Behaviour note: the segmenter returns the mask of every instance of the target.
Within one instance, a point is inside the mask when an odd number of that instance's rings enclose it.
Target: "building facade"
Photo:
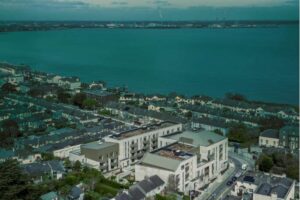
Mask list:
[[[259,146],[268,147],[279,147],[279,134],[278,130],[273,129],[269,129],[267,130],[266,130],[262,132],[261,133],[259,137]]]
[[[83,164],[90,167],[94,168],[102,172],[102,173],[106,173],[111,171],[116,170],[119,168],[119,161],[118,157],[119,153],[119,148],[117,143],[103,142],[93,142],[87,144],[81,145],[80,150],[77,150],[70,152],[69,157],[70,161],[75,162],[75,161],[79,161]]]
[[[140,163],[135,166],[135,170],[136,180],[138,181],[152,174],[157,174],[160,178],[173,187],[178,191],[183,192],[187,194],[190,190],[197,190],[207,185],[215,179],[221,177],[222,171],[226,170],[228,165],[228,143],[227,138],[224,137],[211,132],[204,131],[198,132],[192,132],[186,131],[181,133],[177,133],[167,136],[159,137],[159,149],[146,154]]]
[[[169,122],[160,122],[162,123],[147,126],[140,128],[138,128],[120,133],[103,139],[107,142],[117,143],[119,146],[119,159],[121,168],[127,167],[135,163],[140,160],[143,156],[145,152],[153,151],[158,148],[158,138],[161,136],[168,135],[173,133],[182,131],[182,124],[180,124]]]
[[[288,149],[292,152],[296,152],[299,151],[299,128],[294,126],[286,126],[282,128],[281,128],[279,132],[279,134],[280,146],[281,146]]]

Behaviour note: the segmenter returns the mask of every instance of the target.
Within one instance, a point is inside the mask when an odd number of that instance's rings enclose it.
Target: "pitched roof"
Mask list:
[[[116,196],[115,199],[118,200],[131,200],[131,198],[127,193],[123,192],[122,193]]]
[[[147,193],[155,189],[156,188],[154,184],[146,179],[143,180],[138,183],[137,182],[137,186],[138,186],[146,193]]]
[[[273,138],[279,138],[279,134],[278,130],[274,129],[268,129],[260,133],[260,136],[264,137]]]
[[[79,187],[75,186],[73,187],[72,188],[69,195],[70,196],[73,198],[79,198],[82,193],[82,191]]]
[[[144,198],[145,198],[145,196],[140,189],[136,188],[131,188],[133,189],[129,189],[129,195],[130,195],[132,200],[140,200]]]
[[[41,196],[40,199],[43,200],[53,200],[57,198],[58,198],[58,196],[56,192],[51,192],[47,193]]]
[[[146,194],[163,185],[164,183],[164,182],[159,176],[155,175],[150,177],[149,177],[134,185],[129,189],[128,194],[124,191],[115,197],[116,200],[139,200],[145,198]]]
[[[157,187],[161,186],[165,183],[164,182],[158,175],[153,175],[155,176],[152,176],[148,179]]]

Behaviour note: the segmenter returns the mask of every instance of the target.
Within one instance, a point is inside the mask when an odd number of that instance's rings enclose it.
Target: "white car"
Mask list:
[[[247,166],[248,168],[247,164],[243,164],[242,167],[243,170],[247,170]]]

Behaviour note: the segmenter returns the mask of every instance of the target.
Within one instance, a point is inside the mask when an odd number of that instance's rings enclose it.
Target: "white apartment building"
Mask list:
[[[75,162],[78,161],[82,163],[82,164],[96,169],[104,173],[110,172],[119,169],[118,153],[118,144],[114,143],[97,141],[81,145],[79,149],[70,152],[69,154],[69,158],[71,162]]]
[[[121,168],[127,167],[135,163],[143,157],[144,153],[154,150],[158,148],[158,139],[159,137],[182,131],[182,124],[179,124],[165,121],[167,122],[162,122],[157,124],[146,126],[147,127],[138,128],[117,134],[105,138],[103,139],[107,142],[117,143],[119,146],[119,160]]]
[[[143,158],[140,163],[135,166],[135,175],[136,181],[140,181],[147,177],[155,174],[168,184],[174,186],[179,191],[187,194],[190,190],[197,190],[208,184],[213,180],[221,176],[221,172],[227,168],[228,164],[228,140],[224,137],[208,131],[195,132],[185,131],[187,132],[177,133],[167,136],[159,137],[159,149],[146,154]]]
[[[226,169],[228,165],[228,140],[227,138],[210,131],[186,131],[177,134],[173,134],[169,136],[159,137],[159,148],[169,144],[173,143],[177,141],[182,143],[191,145],[197,148],[198,162],[200,163],[202,162],[207,163],[207,162],[211,163],[211,167],[210,171],[211,171],[210,177],[214,178],[218,176],[220,172]]]

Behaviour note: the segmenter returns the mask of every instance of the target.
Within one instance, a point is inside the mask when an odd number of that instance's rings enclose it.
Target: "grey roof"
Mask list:
[[[177,160],[169,158],[154,154],[150,153],[146,153],[143,158],[141,162],[142,165],[145,165],[159,168],[171,171],[176,171],[179,166],[181,162],[180,160]]]
[[[192,145],[197,147],[200,146],[210,146],[210,145],[221,141],[226,139],[226,138],[220,135],[213,132],[207,131],[201,131],[197,132],[191,131],[183,131],[185,132],[173,134],[169,136],[164,136],[167,138],[173,139],[177,141],[180,141],[191,144]]]
[[[123,192],[122,193],[116,196],[115,199],[118,200],[131,200],[131,198],[127,193]]]
[[[267,183],[263,183],[263,185],[262,183],[258,189],[257,189],[256,193],[258,194],[265,195],[269,195],[271,191],[272,187],[271,185]]]
[[[158,175],[153,175],[155,176],[152,176],[148,179],[157,187],[161,186],[165,183],[164,182]]]
[[[155,189],[156,187],[154,184],[146,179],[145,179],[141,181],[136,185],[138,186],[144,191],[147,193]]]
[[[276,193],[277,195],[277,197],[282,198],[284,198],[288,191],[288,188],[285,187],[281,185],[276,185],[278,186],[273,187],[271,191],[271,193]]]
[[[276,193],[278,198],[284,198],[287,194],[289,192],[290,186],[291,188],[293,184],[293,180],[286,178],[282,177],[272,177],[265,175],[261,176],[259,177],[261,178],[256,178],[255,184],[259,185],[258,186],[258,188],[255,193],[263,195],[269,196],[274,193]]]
[[[27,173],[32,176],[40,176],[46,173],[48,173],[52,171],[61,172],[61,173],[65,172],[65,169],[61,161],[53,160],[51,161],[42,162],[38,163],[34,163],[23,165],[23,170]]]
[[[131,188],[133,189],[129,189],[129,195],[130,195],[132,200],[140,200],[144,198],[145,198],[145,196],[140,189],[136,188]]]
[[[279,138],[279,134],[278,130],[274,129],[268,129],[260,133],[260,136],[264,137],[273,138]]]
[[[82,191],[79,187],[76,186],[72,187],[72,188],[70,192],[69,196],[76,199],[77,198],[79,198],[82,193]]]
[[[164,183],[164,182],[159,176],[155,175],[150,177],[149,177],[134,185],[129,189],[128,194],[125,192],[120,193],[120,194],[115,197],[116,200],[137,200],[144,199],[147,193],[150,192],[158,187],[162,186]]]

